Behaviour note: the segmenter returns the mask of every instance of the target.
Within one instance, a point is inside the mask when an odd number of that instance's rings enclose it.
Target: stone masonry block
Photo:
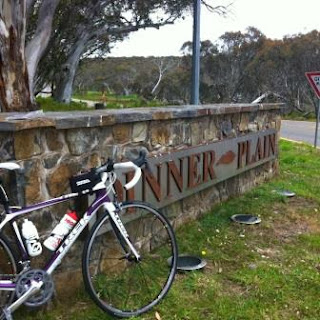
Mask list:
[[[12,159],[14,159],[14,145],[13,138],[12,134],[4,134],[0,133],[0,162],[4,161],[8,161]]]
[[[42,190],[42,180],[44,177],[44,172],[43,172],[41,163],[40,159],[33,159],[31,160],[25,161],[23,164],[24,169],[25,187],[25,193],[26,203],[29,204],[37,203],[38,202],[44,200],[44,196]]]
[[[17,160],[21,160],[28,159],[41,153],[40,138],[40,131],[36,129],[31,129],[29,130],[25,130],[19,131],[14,133],[14,147],[15,157]]]
[[[47,145],[49,150],[52,151],[61,151],[64,145],[63,137],[62,133],[56,130],[52,129],[49,128],[49,129],[45,131],[45,136]]]
[[[134,142],[139,142],[146,141],[147,137],[147,129],[148,127],[146,122],[141,122],[139,123],[134,123],[133,127],[132,140]]]
[[[51,172],[48,176],[47,179],[47,186],[49,193],[51,197],[56,197],[62,195],[67,189],[69,185],[69,178],[75,173],[74,170],[72,163],[62,163],[53,170]]]
[[[151,142],[152,146],[163,145],[167,145],[169,144],[170,132],[170,127],[164,124],[163,124],[156,122],[152,124],[150,132],[151,136]]]
[[[73,155],[82,155],[83,153],[87,153],[91,151],[97,146],[99,142],[97,129],[76,129],[72,130],[68,130],[66,135],[66,139],[69,147],[70,153]]]
[[[132,135],[131,125],[127,124],[118,124],[113,127],[113,133],[114,141],[117,143],[123,144],[131,141],[131,133]]]

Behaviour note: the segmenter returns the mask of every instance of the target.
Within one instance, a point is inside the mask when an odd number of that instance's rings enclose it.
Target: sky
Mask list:
[[[257,28],[267,37],[273,39],[281,39],[285,36],[289,36],[301,33],[305,34],[315,29],[320,30],[320,0],[305,0],[301,1],[297,0],[216,0],[212,2],[215,5],[225,5],[233,1],[229,15],[225,18],[213,13],[208,12],[205,7],[201,6],[201,16],[200,37],[201,41],[209,40],[213,43],[217,41],[220,36],[227,32],[245,31],[247,27],[252,26]],[[128,39],[118,43],[112,50],[109,56],[156,56],[181,55],[180,48],[187,41],[192,41],[193,18],[190,14],[185,20],[180,20],[173,25],[164,26],[158,30],[156,29],[140,30],[131,34]]]

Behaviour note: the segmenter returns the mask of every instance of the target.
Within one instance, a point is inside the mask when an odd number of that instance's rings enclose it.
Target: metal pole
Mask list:
[[[199,105],[199,88],[200,66],[200,8],[201,0],[194,0],[194,10],[193,39],[193,44],[192,67],[192,79],[191,100],[191,104],[195,105]]]
[[[320,114],[319,109],[320,111],[320,99],[318,99],[317,115],[316,125],[315,136],[314,143],[314,147],[317,148],[317,144],[318,130],[319,124]]]

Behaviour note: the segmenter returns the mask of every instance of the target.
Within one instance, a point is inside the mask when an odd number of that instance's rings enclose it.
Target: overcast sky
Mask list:
[[[213,13],[209,13],[203,6],[201,9],[201,41],[205,40],[209,40],[214,43],[223,33],[231,31],[240,31],[244,32],[249,25],[257,28],[266,36],[273,39],[281,39],[286,35],[292,35],[300,33],[304,34],[315,29],[320,30],[320,0],[305,0],[301,1],[295,0],[216,0],[214,5],[221,4],[226,4],[234,1],[231,9],[232,11],[227,18],[223,18]],[[192,35],[193,19],[190,15],[185,20],[177,22],[173,25],[166,26],[159,29],[140,30],[131,34],[129,39],[117,44],[110,54],[110,56],[157,56],[181,55],[180,50],[183,43],[187,41],[192,41]]]

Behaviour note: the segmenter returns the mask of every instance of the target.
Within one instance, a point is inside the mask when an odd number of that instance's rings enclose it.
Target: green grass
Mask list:
[[[165,106],[162,102],[158,100],[151,100],[149,101],[137,95],[120,96],[109,94],[104,97],[102,96],[101,92],[90,91],[84,94],[74,94],[73,97],[74,99],[83,100],[80,102],[73,101],[69,104],[59,103],[50,97],[46,98],[42,97],[38,97],[36,100],[38,104],[40,109],[44,110],[44,112],[53,111],[85,111],[92,110],[92,108],[88,108],[87,103],[83,101],[93,101],[98,103],[104,102],[106,105],[106,109],[138,108],[143,107],[150,107]]]
[[[75,92],[73,95],[74,98],[78,99],[94,101],[111,100],[117,100],[117,99],[125,101],[134,100],[139,98],[138,95],[134,94],[127,95],[127,96],[111,94],[112,93],[103,93],[99,91],[88,91],[84,93]]]
[[[178,273],[172,289],[162,303],[151,311],[137,319],[154,320],[156,311],[163,319],[195,320],[228,319],[309,319],[315,320],[320,318],[320,302],[319,298],[320,286],[320,193],[320,152],[306,145],[280,141],[280,175],[242,196],[218,205],[200,219],[178,229],[177,235],[180,252],[186,252],[198,255],[205,253],[204,258],[208,261],[204,270],[185,273]],[[97,308],[81,290],[76,297],[65,300],[57,298],[53,306],[48,310],[17,313],[16,319],[112,319]],[[262,221],[259,225],[246,226],[231,222],[230,216],[237,213],[249,213],[259,215]],[[295,192],[296,196],[292,198],[281,197],[275,190],[284,189]]]
[[[73,101],[69,104],[60,103],[56,101],[52,98],[48,98],[38,97],[36,100],[38,104],[40,109],[41,109],[45,112],[52,111],[58,111],[56,112],[63,111],[88,111],[88,107],[87,107],[86,103],[75,102]]]
[[[146,107],[150,107],[163,106],[164,104],[157,100],[147,100],[135,94],[125,96],[112,94],[108,93],[109,94],[104,94],[100,92],[94,91],[89,91],[85,93],[74,93],[73,98],[81,100],[86,100],[93,101],[102,102],[106,103],[107,109],[135,108]]]
[[[315,122],[316,121],[316,117],[315,112],[306,113],[296,112],[298,111],[293,111],[291,112],[283,115],[283,119],[288,120],[305,121],[311,121]]]

